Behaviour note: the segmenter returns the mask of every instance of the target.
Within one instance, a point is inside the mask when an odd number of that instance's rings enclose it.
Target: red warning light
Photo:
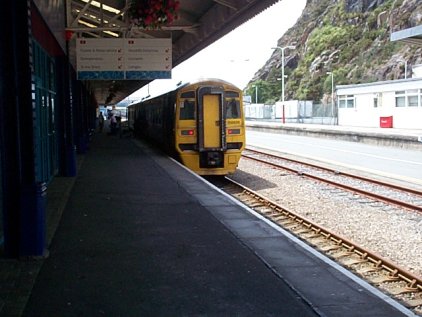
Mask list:
[[[228,129],[227,133],[230,134],[240,134],[240,129]]]
[[[190,130],[182,130],[181,133],[183,135],[193,136],[194,134],[194,130],[192,129]]]
[[[69,30],[67,30],[66,29],[65,34],[66,41],[70,41],[73,35],[73,32]]]

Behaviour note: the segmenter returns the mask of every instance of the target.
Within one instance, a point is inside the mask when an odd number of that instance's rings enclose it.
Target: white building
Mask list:
[[[394,128],[417,129],[422,129],[422,78],[412,78],[410,79],[404,79],[353,85],[340,85],[336,86],[337,101],[338,109],[338,125],[349,126]]]

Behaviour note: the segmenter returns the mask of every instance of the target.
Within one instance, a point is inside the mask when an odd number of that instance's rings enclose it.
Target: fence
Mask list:
[[[281,120],[287,123],[296,123],[319,124],[333,125],[337,124],[337,109],[330,104],[316,104],[311,101],[286,101],[283,106],[282,102],[278,102],[274,105],[256,104],[247,104],[244,106],[245,112],[245,116],[247,120],[254,120],[277,121]]]

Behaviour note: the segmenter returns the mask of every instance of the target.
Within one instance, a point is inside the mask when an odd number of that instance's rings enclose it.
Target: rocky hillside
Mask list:
[[[404,78],[404,60],[408,65],[408,77],[411,77],[411,65],[422,64],[422,46],[404,44],[390,41],[390,33],[402,29],[422,24],[422,0],[308,0],[305,9],[295,25],[284,34],[278,41],[278,46],[282,47],[294,44],[295,50],[285,49],[285,70],[286,80],[285,93],[286,99],[304,99],[317,101],[326,99],[331,93],[331,76],[326,72],[333,72],[335,84],[351,84]],[[256,74],[249,84],[246,90],[250,95],[254,95],[254,85],[258,86],[261,96],[258,101],[268,103],[279,99],[281,94],[281,85],[279,81],[281,77],[281,50],[275,50],[272,56]]]

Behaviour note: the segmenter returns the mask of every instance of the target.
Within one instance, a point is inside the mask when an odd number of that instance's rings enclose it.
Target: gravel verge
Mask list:
[[[275,169],[260,163],[245,159],[240,159],[238,170],[231,177],[231,178],[285,207],[291,211],[307,218],[331,231],[348,239],[369,250],[397,264],[401,267],[417,276],[422,277],[422,217],[420,213],[389,206],[357,195],[353,195],[337,189],[282,170]]]

